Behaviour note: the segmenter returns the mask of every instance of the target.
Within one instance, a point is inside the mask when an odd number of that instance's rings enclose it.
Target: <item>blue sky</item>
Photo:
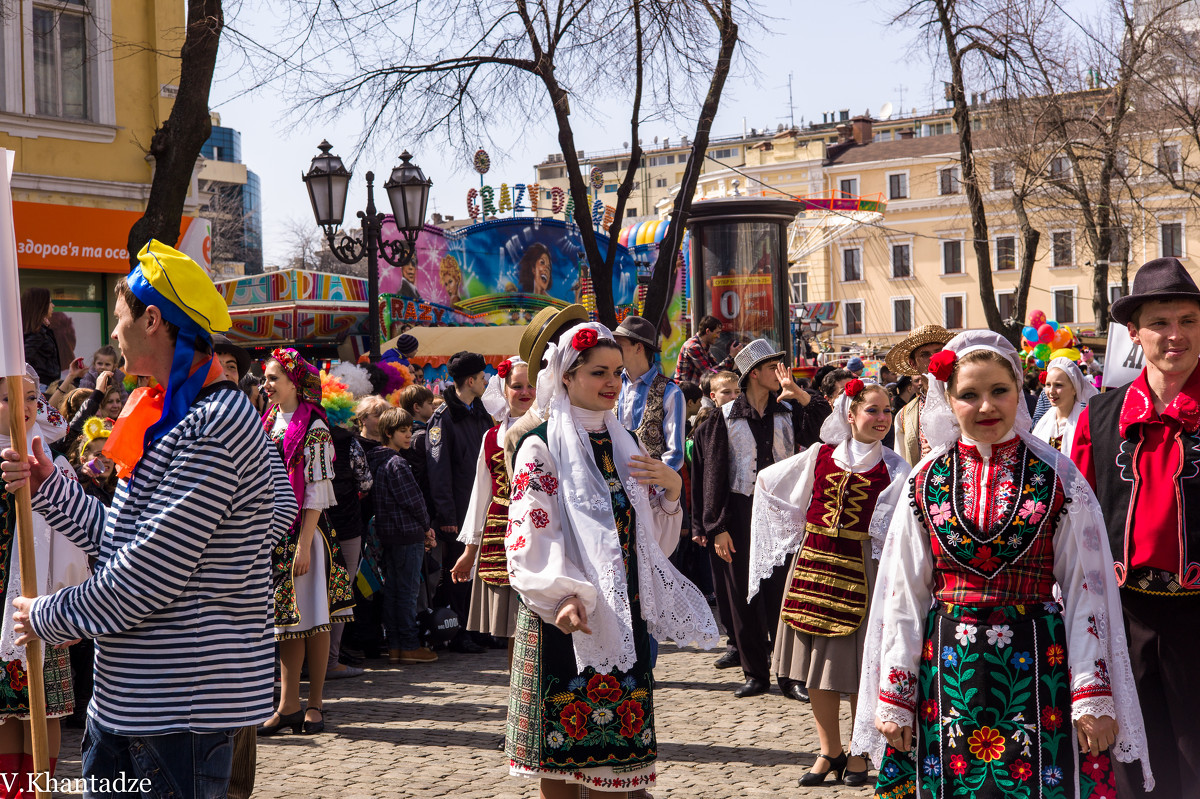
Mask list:
[[[911,52],[912,32],[887,27],[889,2],[769,0],[760,4],[775,19],[768,24],[772,33],[754,35],[750,43],[757,52],[751,65],[743,59],[728,82],[713,135],[736,135],[745,128],[774,128],[789,121],[788,77],[791,72],[795,122],[820,120],[823,112],[850,109],[853,114],[876,110],[889,101],[897,108],[929,110],[941,85],[922,51]],[[222,55],[209,104],[222,115],[222,124],[241,131],[243,160],[262,180],[264,255],[267,264],[284,262],[294,245],[288,232],[290,220],[312,224],[311,208],[300,178],[323,137],[335,144],[335,152],[348,157],[358,137],[361,112],[357,110],[340,123],[285,122],[289,110],[279,87],[269,86],[249,93],[237,58]],[[489,183],[522,182],[532,178],[532,166],[559,149],[552,119],[543,129],[497,131],[497,137],[514,144],[490,150],[493,164]],[[434,184],[430,210],[461,217],[466,214],[466,190],[479,182],[467,161],[436,150],[406,145]],[[585,150],[613,149],[628,140],[627,120],[585,122],[578,113],[573,115],[578,146]],[[367,153],[355,167],[346,217],[365,206],[365,170],[374,169],[379,185],[400,159],[389,151]],[[268,40],[274,18],[269,3],[247,0],[232,22],[241,29],[259,31],[260,40]],[[666,136],[674,140],[692,131],[651,122],[644,127],[643,142]],[[386,197],[378,191],[376,199],[386,207]]]

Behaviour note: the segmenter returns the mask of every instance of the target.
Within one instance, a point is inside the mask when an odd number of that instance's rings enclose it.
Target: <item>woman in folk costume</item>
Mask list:
[[[0,491],[0,584],[5,587],[3,618],[0,627],[0,797],[34,796],[29,784],[34,772],[31,745],[26,647],[17,645],[13,622],[13,599],[21,594],[19,561],[16,538],[17,511],[15,494]],[[40,513],[32,513],[35,562],[39,594],[47,594],[84,581],[89,576],[86,555],[63,535],[50,527]],[[29,366],[23,385],[9,385],[14,382],[0,375],[0,450],[11,445],[9,433],[10,412],[25,412],[28,452],[33,452],[32,441],[36,435],[48,444],[67,432],[56,412],[52,419],[38,391],[38,372]],[[60,719],[74,711],[73,689],[68,646],[43,645],[43,669],[51,775],[60,749]],[[66,460],[59,456],[54,465],[74,480],[74,471]]]
[[[316,733],[324,730],[323,687],[329,652],[331,622],[351,620],[353,601],[350,576],[342,560],[335,536],[324,519],[324,511],[337,503],[332,481],[334,449],[322,404],[319,372],[293,349],[275,349],[265,368],[265,391],[272,404],[264,417],[264,428],[280,450],[300,510],[295,521],[273,551],[275,635],[279,644],[282,688],[276,714],[258,730],[260,735],[270,735],[289,725],[294,732]],[[300,709],[299,684],[306,653],[309,667],[308,709]]]
[[[648,457],[635,438],[619,424],[612,409],[621,385],[622,357],[609,329],[597,323],[585,323],[547,352],[548,366],[538,374],[538,407],[545,410],[546,420],[523,438],[515,455],[506,545],[510,583],[521,599],[517,620],[506,743],[511,774],[538,778],[543,799],[578,797],[580,784],[589,788],[592,796],[625,796],[629,791],[653,787],[655,779],[654,685],[650,667],[650,636],[711,648],[717,641],[718,629],[702,593],[673,567],[667,558],[678,540],[681,523],[680,476],[661,462]]]
[[[1034,437],[1049,444],[1069,458],[1075,429],[1081,413],[1086,404],[1098,391],[1093,384],[1083,373],[1076,363],[1065,357],[1056,357],[1046,365],[1045,392],[1052,406],[1038,421],[1033,430]]]
[[[902,456],[881,444],[893,422],[890,398],[882,386],[849,380],[821,428],[822,443],[758,473],[751,530],[750,575],[751,597],[773,570],[796,551],[775,639],[773,670],[778,675],[807,684],[822,751],[812,770],[799,781],[802,786],[819,785],[830,773],[852,786],[866,784],[867,766],[861,757],[846,757],[838,721],[840,694],[850,694],[852,709],[856,703],[870,592],[875,580],[875,563],[910,467]]]
[[[887,535],[872,606],[852,751],[869,752],[879,767],[877,793],[882,796],[1063,797],[1114,797],[1112,757],[1125,761],[1140,759],[1151,787],[1144,728],[1132,677],[1108,538],[1095,496],[1071,460],[1030,434],[1028,410],[1020,388],[1021,363],[1011,343],[989,330],[958,334],[930,363],[930,394],[921,421],[932,450],[915,468]]]
[[[475,482],[464,525],[458,540],[466,545],[466,549],[453,568],[452,575],[456,582],[470,581],[474,571],[467,630],[509,639],[509,653],[511,658],[511,640],[516,632],[517,596],[509,585],[504,538],[508,522],[509,482],[503,456],[504,436],[512,420],[521,418],[533,403],[536,391],[528,378],[528,365],[517,355],[500,363],[495,375],[490,380],[482,399],[485,409],[498,423],[485,434],[477,462]]]

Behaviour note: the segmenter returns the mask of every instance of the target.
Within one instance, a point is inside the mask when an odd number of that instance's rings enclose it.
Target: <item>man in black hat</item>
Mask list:
[[[1121,594],[1132,668],[1144,720],[1156,784],[1153,797],[1200,797],[1200,696],[1193,670],[1200,659],[1200,369],[1200,290],[1177,258],[1159,258],[1144,265],[1135,276],[1132,294],[1112,303],[1112,322],[1125,325],[1144,354],[1145,368],[1131,384],[1094,397],[1080,416],[1070,456],[1093,486],[1105,516]],[[1144,796],[1139,765],[1114,761],[1120,796]]]
[[[224,334],[213,334],[213,350],[218,361],[222,367],[226,380],[240,385],[240,381],[250,371],[251,363],[251,358],[248,352],[242,348],[235,345]]]
[[[659,351],[657,331],[652,323],[642,317],[630,315],[612,333],[622,350],[623,366],[622,384],[617,405],[617,415],[623,426],[634,431],[651,456],[660,459],[673,470],[679,471],[683,465],[686,416],[686,401],[679,386],[662,374],[661,367],[655,357]]]
[[[464,550],[457,537],[465,518],[475,477],[475,465],[484,436],[494,423],[480,400],[486,388],[485,362],[482,355],[461,350],[449,359],[448,370],[455,386],[442,392],[444,403],[436,409],[429,422],[426,438],[428,473],[433,505],[430,510],[438,536],[443,574],[442,587],[449,592],[450,605],[459,617],[462,633],[450,643],[452,651],[475,653],[484,651],[465,633],[470,599],[470,583],[455,583],[448,573]]]

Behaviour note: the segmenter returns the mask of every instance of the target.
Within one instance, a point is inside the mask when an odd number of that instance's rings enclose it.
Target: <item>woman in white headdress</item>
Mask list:
[[[490,379],[482,399],[485,409],[498,423],[485,434],[477,461],[474,486],[459,540],[467,547],[453,567],[452,576],[455,582],[467,582],[473,579],[467,629],[508,640],[511,658],[511,640],[516,631],[517,597],[509,585],[504,538],[507,526],[510,495],[508,475],[503,456],[504,436],[512,420],[521,418],[533,403],[536,391],[528,377],[528,365],[517,355],[499,363],[496,374]]]
[[[931,360],[929,397],[921,420],[932,450],[914,469],[887,536],[872,604],[852,752],[869,752],[879,767],[879,795],[933,797],[967,795],[984,799],[1016,796],[1112,797],[1116,794],[1110,758],[1141,761],[1148,789],[1152,787],[1144,727],[1132,677],[1108,538],[1095,496],[1071,460],[1031,435],[1027,408],[1020,390],[1021,361],[1009,342],[990,331],[967,331],[955,337]]]
[[[622,357],[609,329],[597,323],[585,323],[547,353],[548,365],[538,375],[538,407],[546,409],[546,421],[523,438],[516,452],[506,544],[510,583],[521,599],[515,641],[506,742],[511,774],[539,778],[542,798],[576,797],[581,784],[594,796],[617,795],[654,786],[656,753],[653,683],[650,667],[650,637],[710,648],[718,641],[718,629],[702,593],[673,567],[667,557],[678,541],[681,524],[680,477],[662,462],[651,458],[611,412],[621,385]]]
[[[750,596],[757,592],[760,582],[795,552],[775,638],[773,665],[774,674],[807,684],[821,748],[819,759],[800,781],[801,786],[820,785],[829,774],[852,786],[865,784],[868,771],[862,757],[846,757],[838,720],[840,696],[847,693],[855,705],[865,637],[864,625],[878,554],[910,466],[901,456],[881,443],[893,424],[890,398],[882,386],[855,379],[848,381],[821,428],[822,443],[760,471],[755,489],[750,552]]]
[[[1075,429],[1081,413],[1086,404],[1098,391],[1090,380],[1086,378],[1076,363],[1065,357],[1056,357],[1047,364],[1044,390],[1052,406],[1039,420],[1033,429],[1033,436],[1049,444],[1069,458]]]

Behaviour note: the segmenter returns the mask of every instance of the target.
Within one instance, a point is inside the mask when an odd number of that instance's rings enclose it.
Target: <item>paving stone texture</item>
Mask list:
[[[536,781],[508,776],[503,753],[497,750],[506,718],[508,680],[503,650],[476,655],[443,653],[436,664],[392,667],[370,660],[366,676],[326,684],[327,731],[317,736],[284,734],[259,741],[255,799],[409,797],[460,797],[464,799],[535,799]],[[798,788],[796,780],[808,770],[820,748],[808,705],[784,700],[773,685],[771,694],[738,700],[731,693],[741,680],[740,670],[717,671],[712,664],[718,654],[662,645],[655,674],[658,749],[658,786],[651,791],[655,799],[788,799],[795,797],[838,799],[870,796],[870,788],[850,788],[830,782],[819,788]],[[59,777],[79,776],[79,732],[65,729]],[[842,702],[842,730],[848,739],[850,724],[849,703]]]

